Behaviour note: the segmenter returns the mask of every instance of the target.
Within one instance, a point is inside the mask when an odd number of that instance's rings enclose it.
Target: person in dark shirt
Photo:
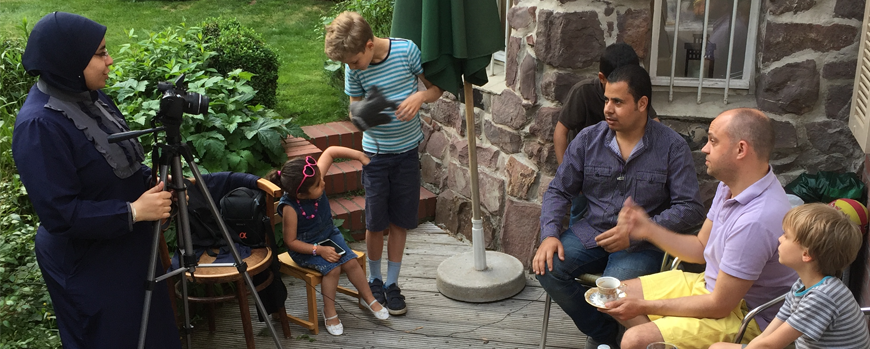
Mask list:
[[[607,47],[600,60],[598,77],[576,83],[571,89],[560,113],[553,136],[557,162],[561,165],[569,142],[583,129],[604,120],[604,108],[605,104],[604,89],[607,83],[607,76],[617,68],[626,65],[639,65],[639,59],[633,48],[625,43],[617,43]],[[569,225],[572,225],[587,212],[587,202],[584,195],[577,195],[572,202]],[[648,111],[649,117],[657,120],[656,113],[650,104]]]

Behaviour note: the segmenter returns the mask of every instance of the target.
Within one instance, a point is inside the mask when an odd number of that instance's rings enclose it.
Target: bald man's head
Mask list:
[[[724,117],[728,121],[726,131],[732,142],[737,142],[741,140],[746,141],[755,151],[760,160],[767,162],[769,161],[774,147],[775,136],[772,121],[762,112],[756,109],[748,108],[737,108],[722,113],[720,117]]]

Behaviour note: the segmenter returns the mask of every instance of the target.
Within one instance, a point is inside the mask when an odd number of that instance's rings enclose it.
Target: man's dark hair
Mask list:
[[[646,96],[648,99],[648,105],[651,105],[651,80],[649,75],[646,70],[638,65],[627,65],[615,69],[607,78],[608,83],[625,82],[628,86],[629,92],[634,98],[635,104],[639,101],[641,97]]]
[[[615,69],[625,65],[639,65],[639,59],[634,49],[629,45],[625,43],[615,43],[605,48],[604,54],[600,57],[599,71],[607,78]]]

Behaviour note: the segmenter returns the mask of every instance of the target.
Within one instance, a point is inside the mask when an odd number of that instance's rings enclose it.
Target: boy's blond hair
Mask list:
[[[816,262],[820,273],[824,275],[839,276],[843,269],[853,261],[862,245],[862,234],[859,227],[844,213],[827,205],[819,203],[811,203],[792,208],[785,216],[783,220],[783,227],[789,229],[794,235],[795,242],[808,249],[809,254]]]
[[[373,31],[369,25],[362,16],[355,12],[346,11],[340,14],[326,27],[325,44],[325,52],[328,58],[335,61],[341,61],[359,53],[364,52],[367,42],[374,39]]]

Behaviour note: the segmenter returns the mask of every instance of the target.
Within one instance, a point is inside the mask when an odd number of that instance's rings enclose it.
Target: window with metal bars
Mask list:
[[[727,103],[728,89],[748,89],[754,70],[754,60],[760,8],[760,0],[654,0],[653,29],[649,69],[653,84],[661,86],[670,86],[672,99],[674,87],[698,87],[698,101],[704,88],[724,89],[724,98]]]

